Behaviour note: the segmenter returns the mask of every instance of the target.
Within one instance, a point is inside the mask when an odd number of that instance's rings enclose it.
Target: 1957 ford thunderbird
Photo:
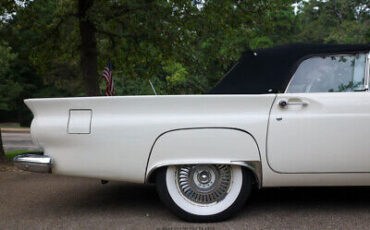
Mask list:
[[[32,140],[44,150],[42,155],[21,155],[15,158],[15,164],[23,170],[140,183],[155,183],[160,197],[170,210],[187,221],[218,221],[229,217],[241,208],[250,194],[253,186],[260,188],[283,186],[370,186],[370,95],[369,89],[370,45],[319,45],[295,44],[285,46],[245,52],[239,61],[207,95],[141,96],[30,99],[24,100],[34,115],[31,127]]]

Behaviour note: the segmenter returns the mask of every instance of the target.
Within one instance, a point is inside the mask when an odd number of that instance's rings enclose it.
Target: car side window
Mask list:
[[[288,87],[285,93],[304,93],[327,92],[351,92],[364,90],[365,78],[366,54],[359,54],[355,55],[335,55],[309,58],[302,62],[294,74]]]

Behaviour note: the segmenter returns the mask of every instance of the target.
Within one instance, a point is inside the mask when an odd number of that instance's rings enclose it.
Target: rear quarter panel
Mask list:
[[[185,96],[142,96],[71,98],[48,99],[31,99],[25,101],[34,114],[31,130],[33,138],[43,149],[46,154],[52,157],[54,163],[52,171],[57,174],[91,177],[110,180],[118,180],[142,183],[145,179],[146,168],[151,150],[156,139],[162,134],[171,130],[193,128],[225,128],[238,129],[250,133],[253,137],[261,154],[265,153],[266,134],[269,110],[276,95],[187,95]],[[91,125],[91,130],[89,134],[69,134],[67,129],[69,114],[72,109],[92,110]],[[247,156],[248,149],[240,152],[240,158]],[[179,159],[184,158],[186,154],[193,154],[184,152],[179,155]],[[209,147],[213,145],[214,140],[209,143]],[[157,155],[166,154],[159,151]]]

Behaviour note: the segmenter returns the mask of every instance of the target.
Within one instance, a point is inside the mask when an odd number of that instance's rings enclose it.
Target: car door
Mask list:
[[[278,95],[272,107],[269,120],[267,144],[267,158],[269,166],[276,172],[285,173],[341,173],[370,172],[370,94],[368,90],[369,58],[367,54],[358,54],[354,55],[333,55],[309,58],[302,62],[297,69],[285,93]]]

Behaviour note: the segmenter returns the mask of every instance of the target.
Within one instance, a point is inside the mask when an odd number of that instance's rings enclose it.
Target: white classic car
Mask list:
[[[370,136],[369,45],[318,45],[294,44],[285,46],[246,52],[239,61],[208,95],[91,97],[79,98],[28,99],[24,101],[34,114],[31,128],[32,140],[44,150],[42,155],[29,154],[17,156],[14,161],[19,168],[30,171],[141,183],[155,183],[161,199],[176,214],[187,221],[218,221],[231,216],[242,207],[250,194],[253,185],[259,188],[285,186],[370,186]]]

